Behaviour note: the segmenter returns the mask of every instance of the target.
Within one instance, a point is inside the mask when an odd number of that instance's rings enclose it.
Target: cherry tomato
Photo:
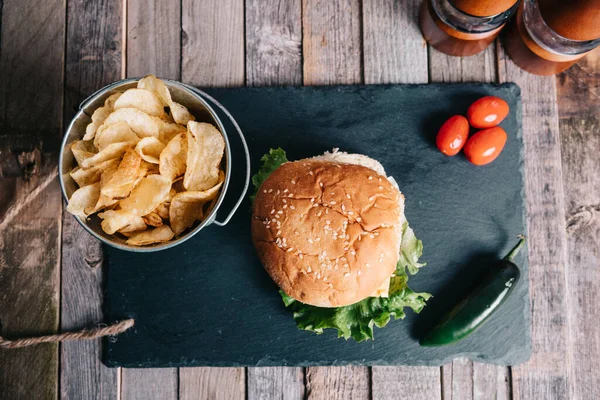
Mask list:
[[[480,131],[471,136],[465,145],[464,152],[468,160],[475,165],[484,165],[489,163],[496,159],[503,149],[507,140],[507,133],[500,127],[494,127]]]
[[[456,115],[451,117],[443,124],[438,133],[436,139],[436,144],[439,150],[444,154],[449,156],[453,156],[460,152],[467,140],[469,131],[469,124],[466,118],[460,115]]]
[[[472,127],[482,129],[493,127],[497,125],[509,114],[509,108],[508,103],[499,97],[491,96],[486,96],[475,101],[467,110],[467,117]]]

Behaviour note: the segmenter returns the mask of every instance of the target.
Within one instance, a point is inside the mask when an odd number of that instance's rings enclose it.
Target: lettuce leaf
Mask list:
[[[259,189],[262,184],[268,177],[268,176],[284,163],[288,162],[285,150],[278,148],[276,149],[270,149],[269,154],[265,154],[261,159],[262,165],[260,169],[252,178],[252,182],[255,188],[254,193],[250,196],[250,200],[253,202]]]
[[[388,298],[378,297],[370,297],[352,305],[334,308],[325,308],[308,305],[300,302],[287,295],[281,290],[279,292],[286,307],[292,310],[294,319],[299,329],[307,330],[320,334],[327,328],[337,329],[338,336],[347,339],[351,338],[359,342],[373,338],[373,330],[374,326],[381,328],[388,324],[391,319],[405,319],[404,307],[408,307],[418,314],[424,307],[431,294],[422,292],[414,292],[408,286],[408,276],[406,269],[412,276],[426,264],[418,262],[423,250],[422,242],[415,237],[413,230],[409,226],[407,221],[403,226],[403,233],[400,252],[400,258],[394,275],[391,279]],[[273,149],[261,158],[262,168],[251,178],[256,191],[249,198],[253,201],[260,187],[270,174],[282,164],[288,161],[284,150],[279,148]]]
[[[427,264],[418,262],[423,250],[422,241],[417,239],[413,231],[409,226],[407,221],[403,224],[402,233],[402,239],[400,251],[400,258],[399,262],[406,267],[411,275],[416,274],[420,268]]]
[[[293,317],[299,329],[307,330],[320,334],[327,328],[337,329],[338,336],[347,339],[351,338],[359,342],[374,338],[373,329],[374,325],[382,329],[393,318],[402,320],[405,316],[404,307],[409,307],[418,314],[424,307],[431,294],[422,292],[414,292],[407,286],[408,280],[407,269],[417,272],[419,267],[424,265],[417,262],[422,252],[422,242],[415,237],[406,223],[404,230],[412,233],[402,240],[401,252],[406,254],[401,256],[397,266],[395,276],[391,278],[388,298],[378,297],[370,297],[352,305],[334,308],[323,308],[304,304],[288,296],[280,290],[284,304],[293,311]]]

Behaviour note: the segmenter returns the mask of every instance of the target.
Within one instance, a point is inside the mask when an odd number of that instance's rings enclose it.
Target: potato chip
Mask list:
[[[188,144],[187,159],[186,158],[187,167],[184,177],[184,186],[187,190],[198,191],[204,191],[216,185],[219,178],[219,167],[224,153],[225,143],[221,134],[213,125],[206,123],[198,123],[191,120],[188,124],[187,140]]]
[[[132,245],[140,246],[152,244],[157,243],[168,242],[175,236],[171,229],[168,225],[163,225],[159,227],[152,230],[148,230],[132,235],[126,242],[127,244]]]
[[[137,220],[139,219],[136,219],[136,223],[133,223],[125,227],[118,230],[119,233],[124,236],[129,237],[139,232],[146,231],[144,230],[148,229],[148,225],[145,224],[143,219]]]
[[[78,140],[71,143],[71,150],[78,165],[81,167],[83,161],[88,158],[93,157],[97,152],[93,145],[91,141]]]
[[[158,139],[154,137],[147,137],[140,140],[136,146],[135,150],[141,157],[145,161],[152,164],[159,164],[159,158],[161,153],[166,145],[164,144]]]
[[[124,210],[134,215],[143,216],[148,214],[154,210],[168,196],[171,186],[171,181],[159,175],[151,175],[142,179],[136,187],[132,191],[130,196],[120,202],[120,207]]]
[[[113,143],[109,145],[101,151],[93,156],[85,159],[82,161],[81,166],[83,168],[90,168],[97,165],[109,160],[122,157],[128,149],[132,147],[132,144],[127,142],[123,142],[121,143]]]
[[[114,105],[115,110],[123,108],[135,108],[149,115],[161,118],[166,117],[163,104],[159,98],[152,92],[142,89],[137,89],[129,89],[122,94],[117,100]]]
[[[145,224],[141,217],[132,215],[123,210],[109,210],[98,214],[98,217],[102,219],[101,226],[102,230],[106,233],[111,235],[119,230],[129,226],[141,226],[141,224]]]
[[[157,227],[163,225],[163,220],[157,213],[153,212],[143,217],[142,217],[145,223],[150,226]]]
[[[161,153],[159,159],[160,160],[159,167],[160,174],[172,181],[179,176],[183,175],[186,170],[187,148],[187,138],[185,134],[181,133],[173,138],[167,145]]]
[[[171,226],[175,234],[178,235],[186,229],[192,226],[195,221],[203,218],[203,205],[216,197],[223,182],[224,175],[221,171],[219,183],[211,189],[204,191],[187,191],[179,193],[172,199],[169,211],[169,218]]]
[[[112,143],[125,142],[129,142],[135,145],[140,139],[136,133],[132,130],[126,122],[119,122],[111,125],[102,125],[97,131],[94,140],[94,145],[98,150],[102,150]]]
[[[154,120],[159,126],[159,140],[166,144],[172,140],[176,136],[181,133],[185,133],[187,130],[186,126],[175,123],[162,120]]]
[[[187,110],[187,108],[178,103],[174,102],[168,89],[162,81],[154,76],[149,75],[138,81],[138,88],[147,90],[152,92],[162,100],[164,106],[169,107],[174,121],[185,126],[189,121],[194,121],[195,119],[193,115]]]
[[[170,199],[169,201],[165,201],[158,205],[156,209],[152,212],[159,216],[164,220],[168,220],[169,218],[169,213]]]
[[[159,137],[159,127],[154,118],[143,112],[135,108],[123,108],[116,110],[107,117],[103,125],[111,125],[120,122],[126,122],[134,132],[141,138],[150,136],[155,137]]]
[[[118,233],[128,238],[127,244],[140,246],[169,241],[206,216],[215,205],[224,180],[224,174],[220,167],[225,148],[224,137],[213,125],[196,122],[186,107],[174,101],[166,85],[156,77],[150,75],[139,81],[137,88],[109,96],[102,107],[95,110],[87,127],[84,139],[71,143],[70,148],[78,165],[63,177],[81,186],[71,196],[67,210],[80,218],[98,212],[103,231],[111,235]]]
[[[68,203],[67,211],[74,215],[82,217],[87,217],[88,213],[86,213],[84,209],[94,207],[99,197],[100,193],[100,182],[93,183],[95,184],[82,187],[76,190],[71,196]]]
[[[91,118],[92,122],[86,127],[86,132],[82,140],[89,140],[93,139],[95,135],[97,130],[104,122],[109,115],[114,109],[114,105],[121,95],[121,93],[115,93],[108,97],[105,101],[104,106],[97,109],[93,113]]]
[[[116,168],[121,160],[117,159],[111,159],[103,162],[93,167],[86,169],[79,168],[77,167],[70,172],[70,175],[77,184],[81,187],[89,185],[100,181],[102,173],[109,168],[113,166]]]
[[[146,172],[144,176],[154,175],[155,174],[159,174],[159,165],[157,164],[152,164],[145,161],[143,161],[143,168],[147,169],[146,170]]]
[[[93,214],[106,208],[115,205],[118,201],[118,199],[113,199],[102,194],[102,190],[112,178],[112,177],[117,171],[120,164],[120,160],[115,160],[118,161],[114,164],[111,164],[105,171],[101,173],[100,182],[100,189],[101,193],[97,202],[92,210],[86,209],[89,214]]]
[[[188,122],[196,120],[195,117],[189,112],[187,108],[182,105],[174,101],[171,103],[170,110],[173,118],[178,124],[187,125]]]
[[[132,220],[132,222],[124,227],[118,230],[117,232],[127,237],[130,237],[131,235],[136,233],[142,231],[146,230],[148,226],[144,222],[143,218],[137,218],[134,220]]]
[[[102,186],[101,193],[111,199],[119,198],[123,198],[129,195],[134,186],[145,173],[145,169],[141,168],[142,158],[134,151],[136,150],[130,148],[125,154],[117,169],[114,173],[111,178],[106,184]]]

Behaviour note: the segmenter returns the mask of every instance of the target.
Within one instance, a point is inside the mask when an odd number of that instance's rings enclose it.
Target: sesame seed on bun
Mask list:
[[[386,177],[380,163],[358,154],[360,166],[344,156],[331,157],[323,156],[283,164],[268,177],[261,186],[253,204],[252,217],[252,238],[259,257],[269,275],[287,295],[303,303],[321,307],[337,307],[352,304],[372,295],[387,282],[395,270],[398,261],[404,211],[404,198],[398,189]]]

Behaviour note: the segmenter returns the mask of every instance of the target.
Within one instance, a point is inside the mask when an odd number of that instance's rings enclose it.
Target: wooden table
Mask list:
[[[243,86],[453,82],[471,81],[500,82],[514,81],[522,87],[524,136],[526,151],[526,185],[534,355],[527,364],[506,368],[457,360],[443,367],[223,368],[109,369],[100,363],[100,341],[50,344],[19,350],[0,350],[0,399],[175,399],[234,398],[389,399],[503,399],[600,398],[600,289],[599,241],[600,237],[600,58],[597,52],[559,77],[537,77],[521,71],[508,59],[499,42],[477,56],[463,59],[447,57],[426,46],[417,26],[418,0],[155,0],[147,2],[139,0],[0,0],[0,306],[1,334],[5,336],[46,333],[92,325],[102,320],[102,254],[99,244],[65,212],[56,176],[58,143],[79,102],[100,87],[125,77],[150,73],[200,86]]]

